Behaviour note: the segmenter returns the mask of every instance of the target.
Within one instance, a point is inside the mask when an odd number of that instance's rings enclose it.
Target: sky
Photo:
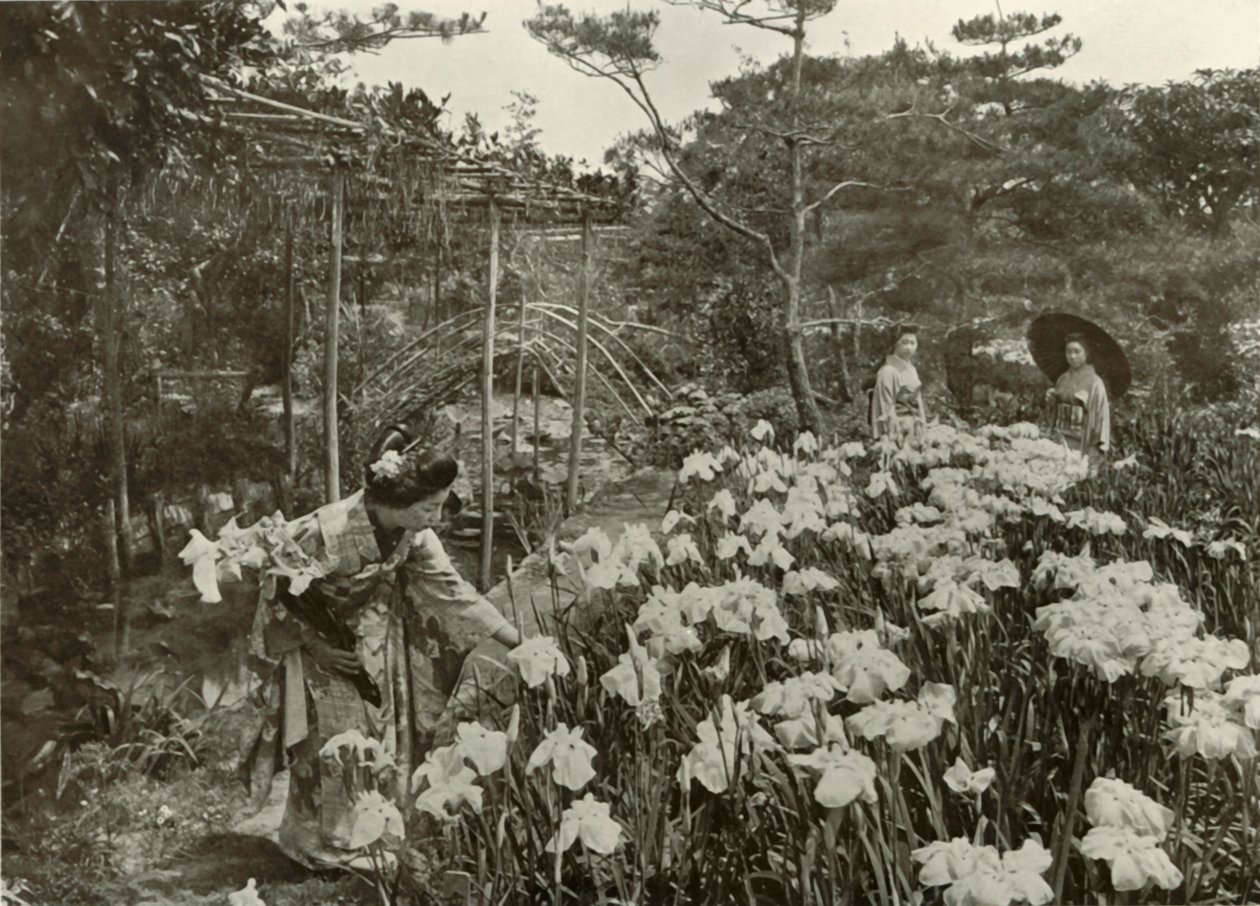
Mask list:
[[[491,132],[511,122],[505,106],[513,102],[512,90],[526,90],[538,99],[535,121],[543,150],[597,166],[617,136],[646,126],[642,114],[614,84],[578,74],[531,39],[521,23],[537,9],[533,0],[424,0],[419,5],[397,0],[402,10],[420,9],[446,16],[486,11],[486,33],[461,37],[447,44],[428,39],[394,42],[377,55],[351,56],[355,79],[374,85],[393,81],[422,88],[436,100],[449,93],[450,128],[461,125],[465,112],[475,112]],[[1065,81],[1156,84],[1189,78],[1199,68],[1248,68],[1260,65],[1260,0],[1047,0],[1035,6],[1007,0],[1004,11],[1058,12],[1064,22],[1049,35],[1071,33],[1083,39],[1083,51],[1054,73]],[[661,21],[655,45],[664,60],[645,80],[666,120],[677,120],[712,102],[708,83],[737,72],[742,56],[768,62],[790,49],[788,38],[758,29],[723,24],[717,15],[653,0],[567,0],[571,11],[605,13],[626,7],[658,10]],[[930,41],[942,50],[966,53],[948,34],[955,21],[995,10],[984,0],[839,0],[833,12],[811,25],[807,51],[816,55],[881,53],[900,35],[914,45]],[[368,13],[377,0],[308,1],[312,10],[339,8]]]

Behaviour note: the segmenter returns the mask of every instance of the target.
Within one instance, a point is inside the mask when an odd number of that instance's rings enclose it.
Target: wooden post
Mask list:
[[[442,323],[441,301],[444,223],[442,212],[438,210],[435,231],[436,256],[434,266],[431,305],[425,315],[422,330],[428,331],[431,314],[434,324]]]
[[[295,286],[293,254],[293,230],[291,220],[286,220],[285,271],[286,276],[285,305],[286,332],[283,365],[282,395],[286,474],[290,482],[294,480],[296,469],[296,425],[293,401],[293,350],[295,339]]]
[[[482,524],[479,580],[482,591],[489,589],[492,567],[494,492],[494,448],[492,408],[495,322],[498,271],[500,211],[492,199],[489,206],[490,233],[488,293],[483,322],[483,336],[481,388],[482,482]]]
[[[344,174],[338,171],[333,174],[332,193],[332,215],[329,272],[325,314],[324,430],[325,450],[325,502],[330,503],[340,499],[339,471],[340,467],[337,405],[338,401],[337,373],[338,369],[339,306],[340,300]]]
[[[541,487],[540,478],[540,454],[539,450],[540,420],[540,381],[541,377],[539,365],[535,359],[533,370],[532,396],[533,412],[533,422],[532,479],[535,487]]]
[[[163,492],[159,490],[152,495],[151,501],[150,524],[154,545],[160,568],[165,564],[167,548],[164,519],[165,500]]]
[[[516,364],[511,431],[511,454],[514,463],[518,448],[518,424],[520,401],[522,389],[526,333],[526,314],[528,297],[526,288],[522,286],[518,326],[518,351]]]
[[[570,443],[566,500],[566,514],[572,514],[577,507],[581,448],[585,403],[587,360],[588,323],[590,296],[590,266],[592,250],[592,223],[589,212],[584,215],[582,229],[582,260],[579,275],[579,310],[577,332],[577,357],[573,405],[573,419]]]
[[[232,493],[233,497],[233,515],[237,520],[239,525],[250,525],[253,521],[253,507],[249,500],[250,492],[250,482],[243,478],[236,478],[233,483]]]
[[[197,511],[194,515],[194,521],[201,532],[208,537],[212,537],[212,515],[210,511],[210,497],[211,493],[209,485],[203,484],[198,487],[197,502]]]
[[[102,527],[106,549],[114,608],[113,619],[113,652],[116,665],[120,663],[124,652],[123,629],[123,621],[124,597],[122,587],[122,572],[119,554],[116,500],[111,498],[106,501],[105,511],[102,520]]]
[[[832,321],[830,329],[838,358],[839,376],[839,398],[842,403],[849,404],[853,398],[850,386],[850,378],[847,359],[839,324],[835,321],[838,317],[835,305],[835,292],[833,287],[827,286],[828,314]]]
[[[124,411],[123,388],[119,358],[122,328],[120,322],[121,307],[116,282],[117,214],[114,207],[107,216],[105,227],[104,291],[102,297],[102,328],[104,347],[104,377],[111,432],[112,462],[121,536],[121,565],[125,573],[130,570],[132,558],[130,539],[130,517]]]

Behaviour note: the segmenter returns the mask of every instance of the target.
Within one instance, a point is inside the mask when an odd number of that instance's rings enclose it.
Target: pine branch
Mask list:
[[[885,115],[886,120],[902,119],[911,117],[932,120],[940,123],[950,130],[963,136],[990,155],[999,156],[1005,155],[1005,150],[987,139],[951,122],[947,118],[948,110],[942,113],[935,114],[918,112],[913,108],[897,113]]]

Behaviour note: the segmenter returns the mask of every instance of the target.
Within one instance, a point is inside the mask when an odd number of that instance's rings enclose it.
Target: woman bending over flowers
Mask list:
[[[353,804],[346,797],[341,773],[320,762],[319,751],[330,737],[352,729],[379,743],[395,765],[396,796],[402,801],[412,770],[422,762],[468,653],[487,637],[513,648],[520,642],[517,630],[455,571],[434,531],[458,468],[453,460],[420,453],[401,454],[407,436],[393,429],[372,453],[363,490],[289,523],[285,530],[322,576],[295,596],[285,580],[264,583],[251,640],[252,651],[263,666],[265,715],[243,767],[256,806],[266,800],[274,773],[288,766],[291,778],[278,841],[289,856],[311,867],[344,865],[359,854],[349,848]]]

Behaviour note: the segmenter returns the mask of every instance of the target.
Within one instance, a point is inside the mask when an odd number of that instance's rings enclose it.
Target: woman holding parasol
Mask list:
[[[1099,326],[1073,315],[1055,312],[1042,315],[1035,319],[1028,332],[1029,350],[1038,367],[1056,384],[1045,393],[1050,408],[1049,433],[1089,459],[1091,476],[1096,474],[1100,463],[1110,449],[1110,400],[1123,395],[1131,381],[1130,369],[1123,351],[1115,340]]]

